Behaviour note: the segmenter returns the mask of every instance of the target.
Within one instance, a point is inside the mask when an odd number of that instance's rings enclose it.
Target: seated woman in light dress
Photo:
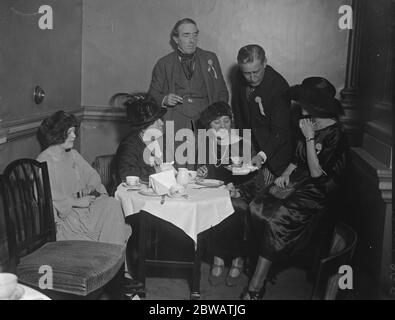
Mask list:
[[[104,242],[122,245],[126,245],[131,233],[131,227],[126,223],[120,203],[113,198],[108,196],[105,188],[101,182],[100,176],[82,156],[73,148],[79,124],[75,116],[59,110],[43,121],[39,127],[37,135],[43,150],[36,159],[41,162],[47,162],[57,231],[56,236],[57,240],[86,240]],[[127,286],[132,283],[127,280]]]

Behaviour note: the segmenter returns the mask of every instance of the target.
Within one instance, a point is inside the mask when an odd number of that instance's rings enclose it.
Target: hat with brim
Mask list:
[[[160,107],[154,102],[149,102],[147,101],[142,103],[138,103],[126,104],[127,110],[127,116],[129,124],[134,127],[138,127],[150,124],[154,122],[158,119],[162,117],[166,114],[167,110],[168,109]]]
[[[146,94],[137,94],[119,93],[110,98],[110,104],[113,106],[123,105],[126,109],[127,117],[128,121],[132,127],[141,127],[150,124],[154,122],[158,119],[164,116],[167,111],[167,109],[159,106],[156,102],[150,95]]]
[[[323,118],[328,118],[337,117],[344,113],[342,106],[339,101],[335,97],[336,91],[333,85],[326,79],[319,77],[311,77],[305,79],[302,84],[291,87],[287,91],[287,96],[292,100],[299,102],[302,108],[308,112],[312,117]]]

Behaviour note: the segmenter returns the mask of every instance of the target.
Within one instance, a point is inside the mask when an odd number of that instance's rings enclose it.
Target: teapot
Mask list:
[[[178,169],[177,178],[177,183],[180,185],[184,186],[184,187],[188,185],[190,179],[188,170],[185,168],[180,168]]]

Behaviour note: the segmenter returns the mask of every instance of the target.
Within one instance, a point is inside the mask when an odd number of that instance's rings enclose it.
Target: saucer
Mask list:
[[[252,172],[258,170],[258,168],[254,166],[250,165],[244,165],[239,167],[239,166],[228,165],[228,166],[224,167],[228,170],[231,171],[233,175],[247,175]]]
[[[141,190],[141,189],[143,185],[141,183],[137,185],[133,186],[131,186],[127,184],[124,181],[122,184],[123,188],[124,187],[128,190]]]
[[[224,181],[213,179],[202,179],[195,182],[197,183],[195,184],[207,187],[218,187],[223,185],[224,183]]]
[[[139,190],[138,193],[145,196],[155,197],[159,197],[161,196],[157,194],[152,188],[147,188],[149,189]]]

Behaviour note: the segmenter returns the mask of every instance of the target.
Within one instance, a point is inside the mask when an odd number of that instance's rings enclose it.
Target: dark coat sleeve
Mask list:
[[[125,180],[127,176],[138,176],[144,181],[148,181],[149,175],[155,173],[154,169],[144,162],[143,157],[143,150],[136,141],[130,140],[123,140],[117,150],[116,157],[118,175],[121,181]]]
[[[263,127],[259,130],[267,130],[266,134],[259,135],[257,136],[267,137],[264,139],[257,139],[257,143],[260,148],[257,152],[261,151],[265,152],[268,160],[274,155],[281,149],[283,145],[289,142],[290,136],[290,123],[291,119],[289,101],[283,98],[281,94],[277,94],[273,99],[272,105],[273,104],[270,123],[270,127]]]
[[[240,75],[238,73],[237,76],[237,80],[233,85],[233,89],[232,100],[231,105],[233,114],[234,122],[236,128],[246,128],[247,126],[246,121],[243,121],[243,118],[242,114],[244,110],[242,110],[243,102],[241,95],[242,95],[242,89],[240,85],[241,79]]]

